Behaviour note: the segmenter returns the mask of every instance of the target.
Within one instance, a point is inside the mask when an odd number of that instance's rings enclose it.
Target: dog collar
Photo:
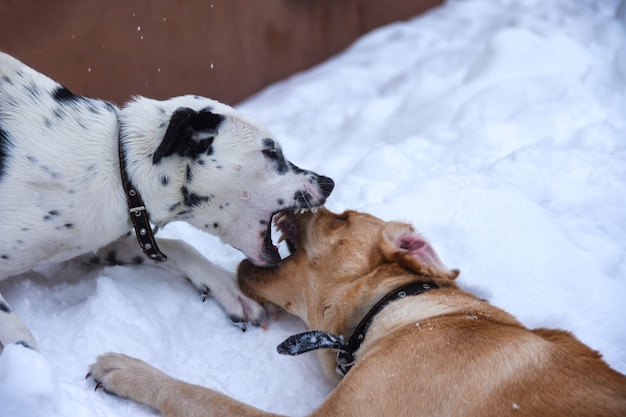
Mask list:
[[[159,262],[163,262],[167,260],[167,256],[159,250],[150,223],[149,216],[142,198],[139,192],[129,179],[126,170],[124,158],[124,154],[120,135],[118,141],[120,170],[123,185],[129,210],[129,214],[138,242],[144,253],[149,259]]]
[[[277,346],[278,353],[293,356],[314,350],[329,348],[338,350],[336,373],[343,378],[356,362],[356,355],[375,316],[391,302],[409,296],[417,295],[429,290],[440,288],[434,282],[412,282],[396,289],[385,296],[373,306],[357,326],[348,343],[344,343],[344,337],[325,332],[315,330],[293,335]]]

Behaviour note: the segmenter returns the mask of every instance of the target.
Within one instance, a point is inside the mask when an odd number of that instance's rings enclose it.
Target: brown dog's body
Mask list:
[[[273,303],[302,318],[310,327],[349,338],[359,322],[375,304],[389,292],[407,283],[418,281],[431,283],[436,289],[390,302],[374,319],[356,355],[356,364],[312,416],[550,416],[626,416],[626,377],[611,369],[598,354],[564,331],[543,329],[531,330],[525,328],[511,315],[458,288],[454,281],[459,272],[447,269],[427,242],[407,224],[385,222],[369,215],[353,212],[336,215],[322,208],[317,214],[283,217],[279,226],[296,252],[274,268],[257,268],[245,260],[239,268],[239,282],[245,292],[260,301]],[[209,389],[188,384],[170,377],[141,361],[120,354],[108,354],[98,358],[90,373],[105,390],[153,406],[167,416],[263,416],[270,415]],[[336,351],[322,350],[320,354],[323,367],[329,375],[335,375]]]

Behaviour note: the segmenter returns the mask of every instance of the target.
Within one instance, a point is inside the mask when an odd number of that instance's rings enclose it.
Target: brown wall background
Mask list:
[[[0,50],[12,55],[71,89],[75,93],[109,100],[120,104],[136,94],[161,99],[188,93],[203,95],[233,104],[266,86],[291,74],[308,68],[339,52],[360,36],[376,27],[395,21],[409,19],[443,0],[131,0],[0,0]]]

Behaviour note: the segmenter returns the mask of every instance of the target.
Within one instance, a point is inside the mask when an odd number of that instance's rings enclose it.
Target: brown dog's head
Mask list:
[[[321,208],[315,213],[281,215],[276,221],[278,228],[282,233],[292,254],[275,267],[269,268],[256,267],[245,259],[239,266],[238,275],[239,284],[245,293],[262,302],[270,302],[301,318],[311,328],[343,335],[348,337],[365,313],[385,294],[408,282],[423,280],[435,282],[443,287],[456,287],[453,281],[458,275],[459,271],[447,269],[429,243],[408,224],[393,222],[385,222],[371,215],[352,211],[336,214]]]

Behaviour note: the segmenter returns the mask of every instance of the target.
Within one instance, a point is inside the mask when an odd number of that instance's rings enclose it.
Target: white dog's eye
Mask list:
[[[271,159],[275,160],[279,158],[278,152],[274,149],[266,149],[261,152],[265,155],[265,156]]]
[[[269,138],[265,138],[262,142],[263,147],[262,152],[265,157],[272,162],[273,167],[275,171],[279,174],[284,174],[289,171],[289,165],[285,159],[280,148],[276,146],[275,140]]]

